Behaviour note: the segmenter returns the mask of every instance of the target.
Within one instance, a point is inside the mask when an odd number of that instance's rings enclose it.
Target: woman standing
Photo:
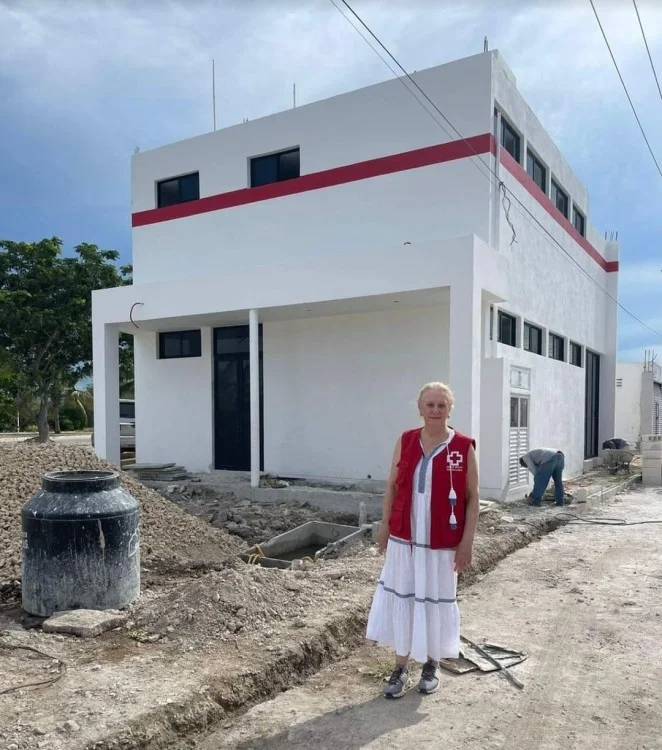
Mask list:
[[[444,658],[458,658],[460,645],[460,618],[456,598],[457,573],[466,570],[471,564],[473,541],[479,512],[478,489],[478,474],[474,440],[453,430],[447,423],[454,401],[452,393],[446,384],[435,382],[424,386],[419,393],[418,406],[424,427],[407,431],[397,440],[385,495],[379,542],[380,552],[386,551],[385,562],[368,619],[367,638],[395,650],[396,666],[383,690],[386,698],[400,698],[411,684],[408,663],[410,657],[424,664],[417,689],[423,694],[435,693],[439,683],[438,660]]]

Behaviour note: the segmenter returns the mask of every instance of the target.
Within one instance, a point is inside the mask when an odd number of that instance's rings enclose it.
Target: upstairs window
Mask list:
[[[195,172],[190,174],[157,182],[157,207],[162,208],[168,206],[182,203],[199,199],[199,173]]]
[[[285,151],[250,159],[250,173],[251,187],[256,187],[300,177],[300,149],[296,148]]]
[[[528,323],[524,323],[523,330],[523,349],[527,351],[541,355],[542,351],[543,333],[541,329]]]
[[[196,330],[165,332],[159,333],[159,359],[197,357],[201,357],[201,330]]]
[[[562,337],[552,333],[549,334],[549,357],[561,361],[565,360],[565,356],[564,346],[565,342]]]
[[[544,193],[546,193],[546,170],[542,163],[541,163],[531,151],[527,151],[527,172],[532,179],[541,190]]]
[[[585,217],[581,211],[573,204],[573,224],[581,236],[585,237]]]
[[[578,344],[570,341],[570,363],[575,366],[582,367],[582,347]]]
[[[556,182],[552,179],[551,184],[551,194],[550,196],[552,201],[556,207],[563,215],[567,219],[569,218],[568,209],[568,196]]]
[[[499,310],[498,317],[498,342],[515,347],[516,345],[516,318]]]
[[[501,144],[516,161],[520,164],[520,146],[521,142],[520,137],[509,123],[502,116],[501,123]]]

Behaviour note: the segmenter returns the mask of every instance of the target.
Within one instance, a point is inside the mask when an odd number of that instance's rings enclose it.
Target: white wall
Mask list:
[[[513,365],[531,369],[531,388],[529,394],[529,441],[530,449],[544,447],[554,448],[565,453],[565,476],[570,477],[583,473],[584,442],[585,369],[498,343],[497,350],[504,359],[504,380],[506,384],[503,409],[503,434],[508,435],[510,417],[509,400],[511,392],[510,384],[510,369]],[[508,450],[506,445],[503,456],[503,472],[507,476]],[[516,395],[528,395],[523,391],[517,390]]]
[[[410,241],[414,243],[475,233],[487,241],[489,225],[488,183],[468,159],[436,165],[142,227],[133,230],[134,280],[140,283],[198,275],[228,273],[241,266],[352,252]],[[399,82],[393,79],[373,86],[140,154],[133,157],[132,182],[133,212],[155,209],[155,181],[199,169],[201,197],[248,188],[248,158],[294,146],[301,147],[301,175],[452,141],[427,115]],[[443,101],[444,111],[465,136],[489,133],[491,121],[490,54],[482,54],[415,74],[417,79],[436,101]]]
[[[265,470],[283,475],[341,478],[363,478],[386,479],[395,442],[402,431],[420,425],[416,402],[419,388],[427,381],[448,379],[448,305],[438,305],[359,315],[336,316],[264,324]]]
[[[643,367],[641,363],[629,363],[619,362],[616,366],[616,378],[622,380],[622,385],[616,387],[615,437],[622,437],[633,445],[640,439],[641,431],[641,400]]]
[[[162,462],[177,462],[191,471],[207,471],[213,468],[212,441],[213,412],[212,403],[212,337],[210,328],[202,328],[201,333],[202,357],[167,359],[158,359],[158,334],[150,331],[137,331],[134,335],[135,388],[136,410],[136,460],[141,463]]]

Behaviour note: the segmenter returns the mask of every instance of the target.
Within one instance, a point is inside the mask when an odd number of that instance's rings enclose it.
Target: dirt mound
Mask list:
[[[0,446],[0,601],[16,597],[20,589],[20,565],[21,507],[40,487],[43,474],[50,471],[69,469],[118,469],[100,459],[84,446],[69,446],[53,442],[46,444],[24,442]],[[148,566],[157,564],[162,571],[171,563],[178,565],[191,561],[212,560],[219,561],[239,550],[239,544],[233,537],[186,513],[155,491],[147,488],[125,473],[120,471],[122,485],[141,503],[142,564]]]

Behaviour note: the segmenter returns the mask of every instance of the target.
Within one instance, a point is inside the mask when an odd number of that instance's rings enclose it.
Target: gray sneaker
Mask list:
[[[406,667],[400,667],[396,666],[383,690],[384,697],[389,698],[401,698],[411,686],[411,679],[409,675],[409,669]]]
[[[430,659],[423,665],[421,676],[418,685],[418,690],[420,693],[429,695],[437,691],[439,685],[438,668],[438,662]]]

